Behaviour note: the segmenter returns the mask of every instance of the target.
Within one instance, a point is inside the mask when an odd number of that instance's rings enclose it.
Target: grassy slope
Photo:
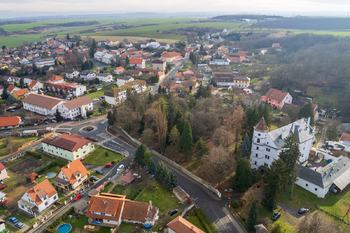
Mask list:
[[[119,154],[100,147],[100,148],[96,150],[85,158],[84,161],[85,162],[91,164],[100,165],[104,165],[113,161],[114,161],[117,163],[123,159],[124,157],[124,156]],[[108,156],[105,156],[105,152],[109,153],[108,154]]]
[[[338,108],[338,101],[341,100],[343,92],[341,89],[331,91],[323,90],[323,88],[314,86],[308,86],[307,89],[307,93],[305,94],[313,96],[318,104],[318,105],[322,106],[325,102],[332,103],[333,103],[334,108]]]

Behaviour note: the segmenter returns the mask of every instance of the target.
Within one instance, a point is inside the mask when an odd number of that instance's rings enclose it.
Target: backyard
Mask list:
[[[97,149],[94,152],[87,156],[84,160],[84,162],[91,164],[98,165],[104,165],[108,163],[117,163],[121,161],[124,157],[123,155],[119,154],[101,147]]]
[[[101,90],[96,91],[88,94],[86,95],[90,98],[93,99],[99,98],[103,96],[105,91],[112,89],[112,87],[116,87],[118,85],[104,85]]]
[[[13,136],[9,137],[10,141],[10,144],[6,146],[6,145],[5,141],[8,139],[4,138],[2,139],[0,141],[0,157],[3,156],[8,155],[11,151],[11,149],[16,149],[20,147],[24,144],[33,140],[37,139],[39,137],[30,137],[26,138],[22,137],[11,137]]]

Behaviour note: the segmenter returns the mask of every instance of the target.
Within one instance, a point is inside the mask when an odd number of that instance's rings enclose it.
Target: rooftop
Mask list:
[[[63,134],[56,137],[50,137],[43,140],[42,142],[65,150],[71,151],[73,152],[87,144],[91,143],[91,141],[83,138],[83,136],[76,134],[69,135],[67,134]]]

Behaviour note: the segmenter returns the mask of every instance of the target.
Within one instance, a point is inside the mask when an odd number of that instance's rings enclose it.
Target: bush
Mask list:
[[[42,157],[40,153],[36,151],[29,151],[25,152],[29,155],[30,155],[38,159],[41,159]]]
[[[244,206],[246,205],[247,201],[247,199],[245,198],[241,198],[241,205]]]
[[[112,160],[111,164],[115,164],[117,162],[113,161]]]
[[[258,170],[253,169],[251,170],[252,174],[251,172],[252,176],[252,183],[254,183],[258,182],[261,178],[261,176],[259,172],[258,171]]]
[[[105,152],[105,156],[107,157],[109,155],[108,152]]]
[[[234,200],[231,205],[233,209],[234,207],[235,209],[239,207],[239,204],[237,200]]]
[[[210,219],[206,213],[202,209],[198,208],[194,210],[198,218],[208,233],[218,233],[218,231],[215,226]]]

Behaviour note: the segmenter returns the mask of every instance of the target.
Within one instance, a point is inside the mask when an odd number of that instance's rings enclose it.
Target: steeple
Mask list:
[[[258,124],[253,128],[257,131],[265,133],[265,132],[269,132],[269,129],[263,116],[258,123]]]

